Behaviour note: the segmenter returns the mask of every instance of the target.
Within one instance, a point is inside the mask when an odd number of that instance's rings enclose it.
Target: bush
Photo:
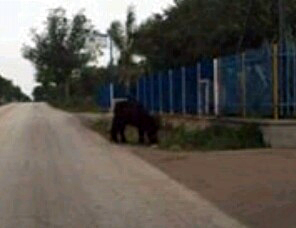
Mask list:
[[[98,132],[102,135],[107,139],[111,139],[111,129],[112,121],[107,119],[99,119],[101,120],[97,120],[95,124],[92,127],[92,129]],[[137,144],[138,142],[138,133],[136,129],[132,127],[128,126],[127,127],[125,131],[126,138],[127,138],[129,143],[132,144]]]
[[[102,111],[100,109],[94,101],[87,99],[82,100],[82,99],[79,100],[74,98],[69,101],[70,102],[64,103],[66,102],[61,102],[53,101],[49,102],[52,106],[69,112],[94,112],[94,113]]]
[[[258,126],[249,124],[243,126],[238,129],[222,126],[212,126],[204,130],[186,130],[185,127],[179,127],[172,130],[162,132],[161,136],[160,147],[168,149],[177,148],[191,150],[195,149],[202,150],[222,150],[233,149],[256,148],[266,147],[265,146],[262,134]]]
[[[163,126],[159,133],[159,147],[163,149],[174,150],[200,150],[204,151],[215,150],[230,150],[250,148],[261,148],[265,146],[262,133],[257,125],[250,124],[246,124],[237,129],[218,125],[212,126],[203,130],[196,129],[194,130],[189,130],[182,126],[174,128],[170,125],[161,125]],[[101,119],[94,124],[93,129],[99,132],[108,139],[110,139],[111,120]],[[138,134],[135,128],[129,127],[126,130],[126,137],[131,144],[136,144],[138,141]]]

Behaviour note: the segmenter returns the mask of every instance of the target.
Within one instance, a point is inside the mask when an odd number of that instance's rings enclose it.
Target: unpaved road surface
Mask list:
[[[228,216],[197,194],[182,186],[128,151],[118,146],[112,145],[96,134],[82,126],[76,117],[51,108],[45,104],[13,104],[0,108],[0,227],[26,227],[30,228],[39,227],[67,227],[71,228],[96,227],[119,227],[134,228],[155,227],[159,228],[166,227],[243,227],[241,223]]]
[[[205,153],[182,153],[158,151],[154,149],[146,148],[139,149],[130,146],[130,150],[150,163],[162,170],[174,179],[192,189],[226,213],[250,227],[263,228],[295,228],[296,220],[295,214],[296,210],[296,151],[292,149],[257,149],[238,151],[229,151]]]

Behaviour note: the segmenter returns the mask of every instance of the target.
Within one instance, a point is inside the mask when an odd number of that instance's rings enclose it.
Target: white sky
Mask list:
[[[168,6],[173,3],[173,0],[90,0],[6,0],[0,0],[0,74],[5,77],[13,80],[13,82],[21,87],[24,92],[30,95],[34,86],[34,69],[30,62],[22,58],[21,49],[24,43],[30,43],[30,28],[41,28],[48,14],[48,9],[59,7],[65,8],[69,17],[76,13],[81,9],[85,9],[86,14],[100,32],[105,32],[112,21],[116,19],[124,21],[127,7],[132,4],[136,7],[137,21],[139,23],[154,13],[160,12]]]

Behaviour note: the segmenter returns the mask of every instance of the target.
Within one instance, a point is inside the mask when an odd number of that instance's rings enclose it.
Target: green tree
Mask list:
[[[115,44],[115,45],[119,51],[120,55],[118,62],[117,71],[119,75],[119,80],[126,85],[127,89],[132,82],[136,80],[141,72],[142,68],[135,61],[135,51],[134,42],[136,27],[136,17],[133,6],[130,6],[127,11],[127,15],[125,23],[123,24],[119,21],[112,22],[108,33]]]
[[[194,64],[202,58],[233,54],[251,48],[256,48],[266,42],[272,42],[278,40],[278,10],[277,1],[271,0],[186,0],[175,0],[175,4],[163,11],[163,13],[154,15],[145,22],[140,25],[135,34],[135,47],[136,53],[145,56],[149,65],[155,69],[161,69],[176,66]],[[293,0],[285,0],[285,29],[290,37],[295,37],[296,33],[296,2]]]
[[[95,97],[99,86],[101,84],[106,80],[108,73],[107,75],[107,70],[104,68],[98,68],[94,66],[88,66],[83,68],[82,68],[77,77],[73,78],[71,85],[72,97],[75,97],[76,100],[81,101],[87,99],[88,101]]]
[[[70,93],[70,87],[74,72],[78,70],[97,59],[97,57],[100,53],[100,49],[97,40],[98,33],[94,28],[90,21],[84,14],[82,11],[76,14],[71,20],[66,17],[66,11],[61,8],[56,8],[58,9],[51,10],[46,21],[46,26],[43,31],[39,33],[35,30],[33,30],[32,35],[33,46],[25,45],[23,49],[23,56],[34,64],[37,72],[36,75],[36,81],[42,84],[46,93],[52,90],[51,86],[54,86],[61,96],[61,91],[63,91],[63,101],[69,101]]]
[[[47,99],[47,93],[44,88],[44,87],[39,85],[40,86],[36,86],[34,89],[32,95],[33,93],[34,101],[40,102],[38,101],[46,101]]]
[[[12,81],[6,79],[0,75],[0,103],[6,103],[16,101],[20,101],[25,102],[30,101],[30,98],[21,91],[20,87],[16,86],[12,83]]]

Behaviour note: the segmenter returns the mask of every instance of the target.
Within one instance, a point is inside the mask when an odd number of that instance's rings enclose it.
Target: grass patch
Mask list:
[[[107,120],[103,119],[105,120],[99,120],[91,126],[92,129],[98,132],[106,138],[110,139],[110,133],[111,125],[111,121]]]
[[[252,148],[261,148],[266,147],[264,142],[262,133],[258,126],[253,124],[246,124],[237,129],[223,126],[212,126],[203,130],[196,129],[194,130],[188,130],[183,126],[174,128],[171,126],[163,126],[159,133],[159,148],[163,149],[176,151],[183,150],[191,151],[196,150],[206,151],[217,150],[234,150]],[[103,119],[97,121],[92,128],[108,139],[110,139],[111,120]],[[126,135],[127,139],[130,144],[137,144],[138,140],[138,134],[135,128],[129,127],[126,130]]]
[[[56,108],[64,110],[64,111],[77,113],[80,112],[86,112],[95,113],[102,112],[105,110],[101,110],[96,104],[90,103],[80,103],[72,102],[65,104],[67,103],[50,102],[50,105]]]
[[[230,150],[252,148],[261,148],[266,146],[264,142],[262,133],[257,125],[249,124],[244,125],[238,129],[222,126],[212,126],[204,130],[187,130],[184,126],[180,127],[170,130],[164,130],[159,134],[161,134],[160,147],[166,149],[179,150],[183,149],[188,150]]]
[[[112,122],[111,120],[107,119],[101,119],[96,122],[96,123],[92,125],[92,129],[98,132],[102,135],[107,139],[110,140],[111,138],[110,133]],[[128,126],[126,129],[125,134],[129,144],[135,145],[138,144],[138,133],[136,129]]]

